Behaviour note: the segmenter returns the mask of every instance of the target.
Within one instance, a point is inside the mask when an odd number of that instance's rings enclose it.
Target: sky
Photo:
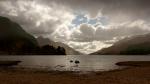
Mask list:
[[[0,16],[5,16],[18,23],[28,32],[36,37],[41,36],[45,37],[57,42],[62,42],[68,45],[74,49],[83,53],[89,54],[90,53],[94,52],[103,48],[108,47],[112,45],[119,40],[123,39],[123,38],[132,36],[137,35],[145,34],[150,32],[150,16],[149,18],[150,12],[150,0],[0,0]]]

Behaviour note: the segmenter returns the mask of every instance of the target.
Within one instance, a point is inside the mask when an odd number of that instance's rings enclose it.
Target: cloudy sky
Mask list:
[[[0,0],[0,15],[3,16],[8,17],[12,20],[18,23],[28,32],[37,37],[37,36],[41,36],[49,38],[55,41],[62,42],[79,51],[83,53],[89,53],[94,52],[101,49],[102,48],[110,46],[115,42],[126,37],[141,34],[149,33],[150,31],[150,0]]]

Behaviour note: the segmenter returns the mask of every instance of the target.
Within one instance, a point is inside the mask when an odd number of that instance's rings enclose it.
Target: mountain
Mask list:
[[[112,46],[107,48],[105,48],[94,53],[91,54],[94,55],[146,55],[150,54],[150,34],[147,34],[143,35],[139,35],[131,37],[126,38],[117,42]]]
[[[22,27],[18,24],[5,17],[1,17],[0,15],[0,55],[42,55],[40,54],[45,55],[61,54],[64,55],[65,53],[65,49],[61,47],[55,48],[52,46],[47,45],[43,46],[39,46],[37,41],[36,38],[35,38],[31,35],[22,29]]]
[[[38,44],[35,38],[23,30],[20,25],[12,21],[7,18],[3,17],[0,16],[0,54],[20,54],[31,53],[31,51],[35,51],[33,50],[37,48],[35,47],[38,47]]]
[[[40,46],[49,45],[56,47],[55,48],[59,47],[59,46],[64,48],[66,50],[66,54],[69,55],[81,55],[81,53],[80,53],[77,51],[76,51],[72,48],[63,43],[57,42],[55,42],[47,38],[41,37],[41,36],[37,38],[37,40]]]

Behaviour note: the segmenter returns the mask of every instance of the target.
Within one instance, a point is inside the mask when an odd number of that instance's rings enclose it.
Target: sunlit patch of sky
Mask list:
[[[37,37],[37,36],[41,36],[46,37],[52,40],[60,42],[63,42],[69,45],[73,48],[81,52],[83,52],[87,53],[96,51],[102,48],[102,47],[106,47],[107,44],[112,44],[119,40],[121,40],[117,38],[125,37],[131,35],[143,34],[148,33],[150,32],[150,27],[148,15],[149,11],[149,4],[145,4],[148,6],[136,6],[139,4],[131,3],[130,1],[126,0],[124,1],[130,2],[129,7],[131,7],[130,9],[124,6],[128,5],[121,2],[118,3],[120,3],[122,7],[118,8],[118,6],[116,6],[116,2],[112,1],[115,3],[110,3],[108,4],[103,2],[105,0],[99,0],[103,3],[100,2],[97,6],[97,1],[91,0],[76,1],[79,4],[74,4],[74,0],[70,0],[69,2],[73,1],[73,3],[70,3],[62,4],[65,3],[64,1],[68,2],[68,0],[14,0],[16,1],[10,0],[0,0],[0,11],[1,9],[0,15],[3,16],[7,17],[13,20],[18,23],[28,32],[32,34]],[[85,3],[86,1],[89,5],[87,7]],[[87,37],[92,36],[88,41]],[[105,42],[102,42],[104,37],[105,40],[106,38]],[[117,40],[113,39],[115,36]],[[79,6],[79,8],[75,8],[78,6]],[[45,2],[46,3],[41,3],[41,2]],[[51,2],[52,3],[47,3],[47,2]],[[72,41],[71,45],[70,44]],[[101,46],[96,46],[99,45]]]
[[[105,26],[109,24],[109,19],[107,17],[103,16],[102,17],[98,17],[97,20],[97,22],[101,22],[102,25]]]
[[[91,19],[88,21],[88,25],[89,24],[93,25],[97,23],[98,20],[96,19]]]
[[[103,16],[95,17],[96,18],[91,18],[87,16],[85,15],[87,14],[77,14],[75,18],[75,19],[72,20],[72,26],[69,26],[70,29],[75,28],[82,24],[87,24],[95,26],[96,24],[96,26],[100,25],[103,26],[107,26],[109,23],[109,21],[107,17]],[[99,23],[101,24],[98,24]]]
[[[72,25],[73,23],[75,27],[76,27],[81,24],[89,22],[88,21],[88,19],[85,15],[81,14],[82,15],[77,15],[75,19],[73,20],[72,21]]]

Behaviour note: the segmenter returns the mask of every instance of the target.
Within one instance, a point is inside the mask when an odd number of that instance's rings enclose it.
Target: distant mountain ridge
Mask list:
[[[57,42],[55,42],[47,38],[45,38],[41,36],[37,38],[38,44],[41,46],[48,45],[56,47],[55,48],[59,47],[59,46],[64,48],[66,50],[66,54],[69,55],[79,55],[83,54],[75,50],[67,45],[63,43]]]
[[[62,47],[55,48],[52,46],[47,45],[43,46],[39,46],[37,41],[36,38],[35,38],[31,35],[25,31],[23,29],[20,25],[16,23],[5,17],[1,17],[0,15],[0,55],[65,55],[66,53],[65,54],[65,49]]]
[[[127,38],[126,38],[115,43],[113,46],[106,48],[103,49],[91,54],[92,55],[146,55],[150,54],[150,34],[146,34],[144,35],[139,35]]]

